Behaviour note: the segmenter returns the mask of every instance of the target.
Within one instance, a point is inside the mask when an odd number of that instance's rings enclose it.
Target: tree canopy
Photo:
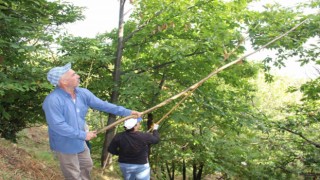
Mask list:
[[[63,4],[56,2],[48,2],[44,0],[20,0],[16,1],[0,1],[0,48],[0,94],[1,98],[0,109],[0,131],[1,137],[14,140],[16,132],[20,131],[31,123],[39,122],[43,122],[42,110],[41,106],[44,96],[52,88],[46,80],[46,74],[45,70],[57,61],[56,55],[54,55],[50,47],[56,40],[56,35],[59,31],[59,26],[65,23],[70,23],[81,19],[81,9],[70,4]]]
[[[265,6],[264,11],[258,11],[247,8],[252,1],[245,0],[229,1],[196,0],[164,1],[149,0],[139,1],[130,1],[135,7],[128,21],[124,22],[123,37],[119,38],[120,27],[92,38],[75,37],[67,34],[61,34],[60,25],[82,19],[81,8],[57,1],[31,0],[0,3],[0,63],[1,73],[0,94],[2,98],[0,106],[1,113],[0,132],[1,136],[10,139],[15,139],[15,133],[31,123],[45,121],[40,107],[44,97],[52,88],[45,79],[45,74],[50,67],[67,62],[73,62],[73,67],[81,76],[82,86],[86,87],[102,99],[110,99],[128,108],[143,111],[171,97],[200,80],[214,70],[242,56],[246,51],[245,43],[250,41],[255,50],[307,19],[305,23],[289,34],[267,47],[277,52],[277,59],[267,58],[261,63],[245,59],[208,80],[198,88],[171,114],[160,125],[161,143],[151,148],[150,159],[154,176],[160,179],[174,179],[178,176],[186,177],[191,176],[195,179],[201,179],[205,176],[213,175],[231,179],[266,178],[282,179],[319,176],[318,154],[319,144],[318,140],[319,114],[317,107],[319,100],[319,80],[301,81],[289,86],[291,78],[272,77],[269,73],[271,66],[283,67],[289,59],[296,58],[302,65],[312,62],[319,63],[319,41],[307,47],[304,44],[311,38],[319,37],[319,15],[315,13],[303,14],[303,8],[319,9],[320,1],[307,1],[293,9],[283,7],[278,4]],[[178,102],[178,100],[150,113],[143,118],[148,121],[143,130],[147,130],[152,122],[156,122]],[[91,110],[88,116],[90,127],[96,129],[105,126],[106,115]],[[101,150],[105,136],[100,135],[93,142],[93,151],[95,159]],[[121,51],[121,66],[117,69],[116,62],[119,57]],[[119,79],[115,78],[115,70],[119,70]],[[116,92],[118,97],[114,99],[111,92]],[[268,80],[272,84],[265,84],[263,80]],[[59,47],[53,51],[52,46]]]

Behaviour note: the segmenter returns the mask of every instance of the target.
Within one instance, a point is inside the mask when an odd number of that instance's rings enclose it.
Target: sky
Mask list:
[[[91,38],[95,37],[98,33],[102,33],[110,31],[118,26],[119,12],[119,0],[64,0],[78,6],[85,7],[84,13],[85,17],[84,21],[79,21],[65,26],[68,32],[76,36],[87,37],[91,37]],[[126,1],[125,8],[125,12],[131,12],[133,7],[129,4],[129,0]],[[128,15],[125,16],[128,17]]]
[[[89,37],[95,37],[95,35],[99,33],[103,33],[109,31],[118,26],[119,6],[119,0],[64,0],[65,2],[69,2],[73,4],[79,6],[87,8],[84,10],[85,20],[76,22],[65,26],[67,28],[68,32],[76,36]],[[261,9],[262,5],[269,3],[273,3],[277,2],[284,5],[291,7],[295,6],[297,2],[302,2],[305,0],[261,0],[258,2],[253,3],[249,7],[256,10]],[[130,13],[133,9],[133,5],[130,5],[129,0],[127,0],[125,5],[125,11]]]
[[[110,31],[118,26],[119,8],[119,0],[64,0],[78,6],[85,7],[84,13],[85,19],[71,24],[65,25],[66,30],[71,34],[75,36],[88,37],[93,38],[98,34]],[[282,75],[294,77],[298,78],[302,77],[307,78],[314,78],[318,76],[318,74],[315,69],[314,65],[310,65],[302,67],[293,59],[288,63],[286,65],[287,67],[280,70],[274,68],[274,73],[279,73]],[[261,0],[261,1],[253,3],[248,7],[257,10],[262,9],[262,5],[269,3],[272,4],[276,2],[289,7],[293,7],[300,2],[304,2],[304,0]],[[263,50],[247,58],[249,59],[256,59],[261,60],[268,56],[275,57],[275,53],[271,51]],[[133,6],[130,5],[129,0],[126,1],[125,12],[129,13],[133,11]],[[248,48],[248,53],[253,51],[249,48]],[[126,15],[125,19],[129,17]]]
[[[293,57],[286,62],[286,67],[280,69],[276,68],[273,68],[273,73],[296,78],[303,78],[312,79],[316,78],[320,75],[319,74],[316,69],[320,69],[319,65],[316,65],[313,63],[308,64],[301,67],[299,63],[297,62],[298,58],[299,57]],[[252,4],[249,8],[256,9],[262,9],[263,5],[268,3],[272,4],[276,2],[284,6],[290,7],[294,7],[299,3],[305,2],[305,0],[261,0],[261,1],[253,3]],[[247,58],[250,59],[255,59],[262,60],[267,57],[270,57],[275,58],[276,56],[274,51],[264,49],[259,52]],[[310,40],[304,45],[308,47],[308,44],[313,43],[317,40],[315,38]],[[248,48],[249,50],[247,51],[252,52],[253,50],[249,48]],[[311,11],[307,12],[305,13],[315,13]]]

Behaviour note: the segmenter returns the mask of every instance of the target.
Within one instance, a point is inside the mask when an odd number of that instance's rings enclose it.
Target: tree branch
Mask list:
[[[314,145],[316,148],[320,148],[320,144],[314,142],[310,140],[303,135],[301,134],[303,133],[299,133],[287,128],[283,127],[279,128],[282,129],[286,131],[296,135],[300,137],[310,144]]]
[[[163,10],[156,12],[156,14],[145,22],[145,23],[140,26],[135,30],[132,32],[126,37],[125,37],[123,41],[126,42],[131,38],[137,33],[142,30],[145,26],[147,26],[152,19],[160,15],[164,10]]]
[[[209,74],[209,75],[202,79],[198,82],[187,88],[183,91],[162,102],[157,105],[142,112],[142,115],[145,114],[149,113],[169,103],[187,93],[192,90],[197,88],[213,76],[227,68],[238,63],[244,59],[256,53],[265,48],[271,44],[287,35],[291,32],[293,31],[307,21],[309,19],[305,19],[285,33],[280,35],[276,37],[272,40],[256,50],[241,57],[215,70]],[[114,127],[118,124],[130,118],[135,117],[135,118],[137,117],[132,115],[120,119],[117,121],[97,131],[97,135],[98,134]]]

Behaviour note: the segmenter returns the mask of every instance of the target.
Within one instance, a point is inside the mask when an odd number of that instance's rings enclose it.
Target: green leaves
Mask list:
[[[223,173],[226,178],[254,179],[261,178],[287,179],[291,175],[281,170],[286,168],[294,173],[313,172],[318,169],[317,160],[317,149],[307,141],[316,142],[318,137],[317,132],[319,117],[318,104],[319,94],[318,80],[309,82],[300,88],[304,95],[303,104],[295,104],[297,95],[287,96],[282,90],[286,89],[287,81],[279,83],[278,78],[268,74],[262,78],[258,74],[261,67],[267,72],[271,69],[270,64],[283,68],[288,57],[296,57],[303,64],[319,60],[319,42],[314,43],[308,47],[303,46],[308,39],[319,35],[319,16],[315,14],[304,15],[299,11],[278,6],[267,6],[264,12],[251,11],[247,9],[249,1],[241,0],[235,1],[189,0],[171,1],[167,0],[159,1],[153,0],[135,1],[136,8],[124,28],[124,43],[121,69],[121,82],[114,88],[112,76],[117,49],[117,30],[101,34],[94,38],[71,37],[60,33],[59,25],[82,19],[81,9],[70,4],[37,0],[0,2],[0,95],[2,99],[0,105],[0,133],[3,137],[15,140],[15,133],[29,124],[43,121],[41,104],[45,96],[53,88],[46,80],[46,72],[53,66],[69,62],[73,62],[73,69],[81,75],[82,86],[90,88],[98,97],[108,100],[112,89],[120,93],[118,104],[129,108],[143,111],[177,94],[200,80],[216,69],[240,57],[245,51],[244,42],[249,39],[256,49],[291,28],[306,17],[311,20],[284,38],[267,48],[277,50],[277,58],[266,58],[261,64],[250,63],[244,60],[208,80],[178,107],[161,125],[161,143],[152,149],[151,162],[159,167],[168,162],[174,162],[180,174],[184,161],[188,172],[192,172],[193,165],[204,165],[203,174]],[[173,107],[180,99],[173,102],[152,112],[155,121],[159,119]],[[100,127],[102,119],[100,114],[93,112],[90,117],[95,127]],[[271,87],[263,83],[265,79],[274,81]],[[317,7],[315,2],[310,2],[310,7]],[[54,43],[58,44],[58,48],[50,49]],[[300,89],[296,85],[291,91]],[[248,30],[248,37],[243,33]],[[101,141],[100,136],[96,143]]]
[[[303,100],[308,100],[306,101],[310,100],[317,101],[320,99],[319,91],[320,93],[320,80],[319,78],[314,80],[313,80],[306,83],[301,86],[300,90],[304,93],[304,97]]]
[[[57,2],[48,2],[44,0],[30,0],[26,1],[19,0],[15,1],[6,1],[0,3],[0,81],[0,95],[1,99],[0,106],[0,127],[0,136],[8,139],[15,140],[16,136],[16,132],[24,128],[28,125],[37,122],[43,121],[41,104],[45,96],[52,87],[46,80],[46,72],[53,60],[52,55],[48,47],[55,41],[54,37],[56,36],[59,25],[81,19],[81,13],[79,8],[69,4],[61,4]]]

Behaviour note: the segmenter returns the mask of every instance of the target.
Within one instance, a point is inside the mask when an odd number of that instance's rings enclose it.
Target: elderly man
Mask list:
[[[142,113],[124,108],[124,107],[109,103],[98,98],[87,89],[78,87],[80,82],[80,76],[75,71],[71,69],[71,63],[69,63],[64,66],[52,68],[47,75],[48,80],[55,88],[45,99],[43,103],[43,108],[48,126],[49,139],[50,143],[50,147],[55,153],[60,163],[60,167],[65,178],[69,180],[85,180],[90,179],[90,171],[92,170],[93,164],[90,153],[85,141],[96,137],[96,131],[87,131],[86,133],[85,126],[86,122],[85,118],[89,108],[121,116],[135,115],[140,117]]]

